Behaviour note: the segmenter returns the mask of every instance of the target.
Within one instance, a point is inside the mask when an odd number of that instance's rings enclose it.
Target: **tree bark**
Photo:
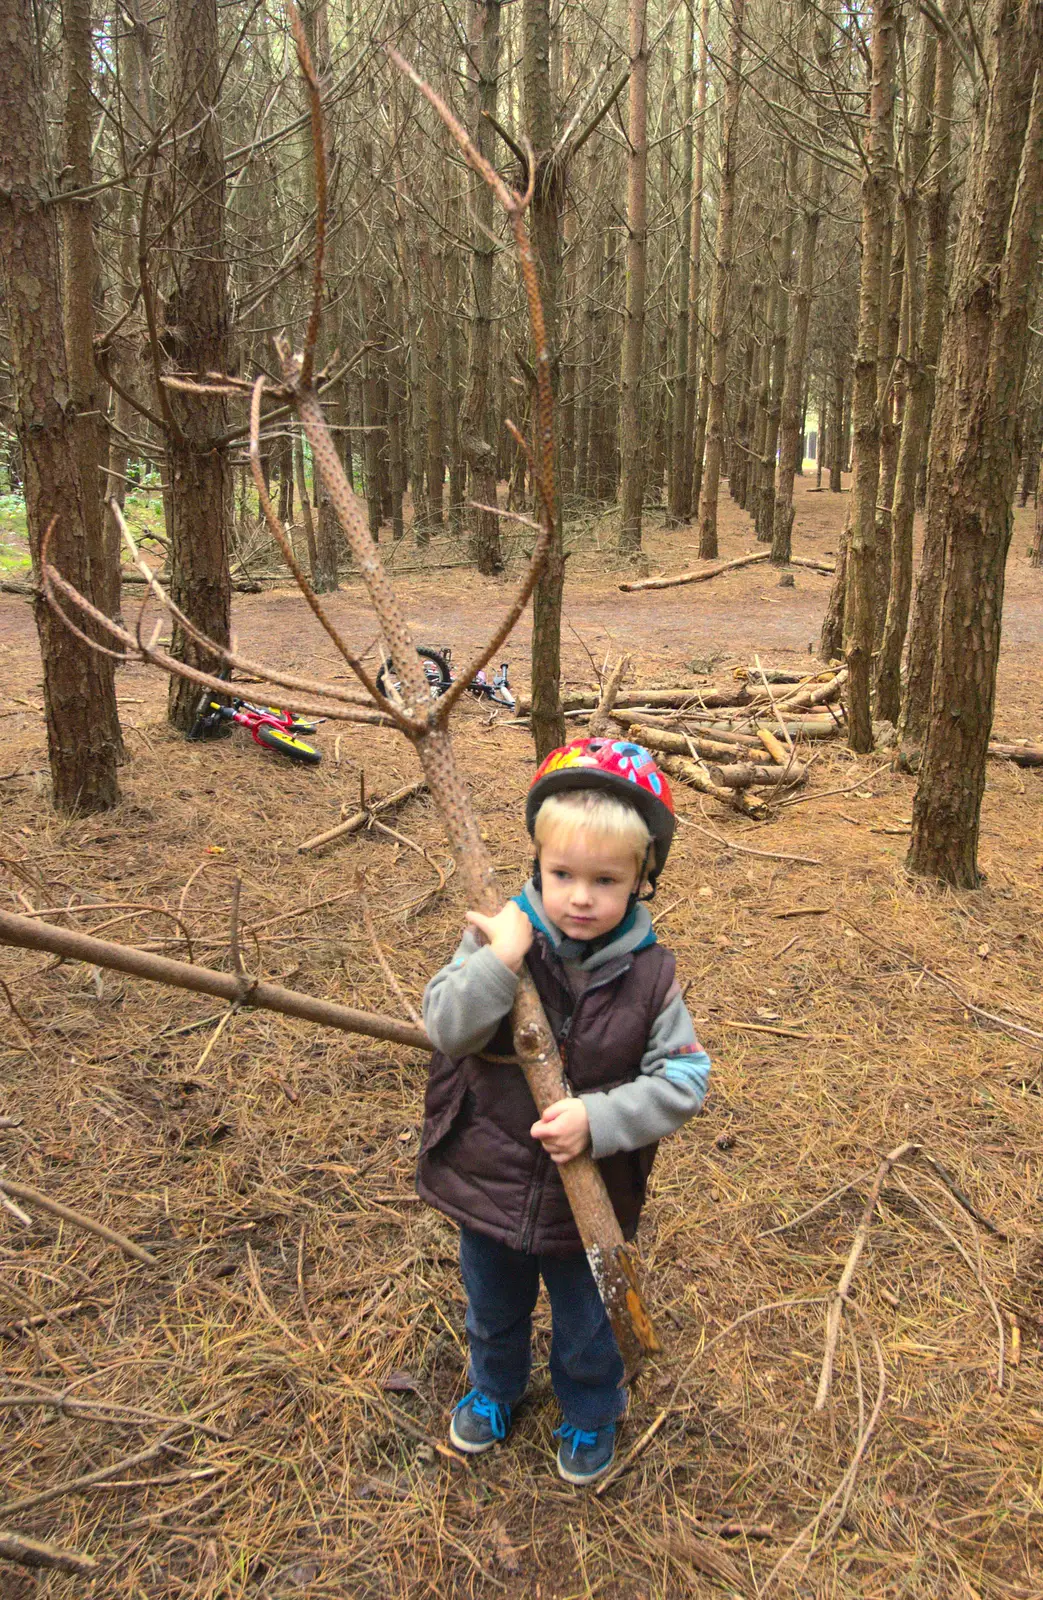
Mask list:
[[[1030,564],[1038,568],[1043,567],[1043,496],[1037,483],[1033,539],[1030,551]],[[1040,474],[1043,478],[1043,447],[1041,447],[1040,466]]]
[[[687,378],[684,423],[683,479],[680,490],[679,519],[688,523],[701,493],[702,465],[702,445],[705,434],[705,425],[700,435],[699,423],[705,412],[701,410],[703,324],[700,314],[702,279],[702,227],[708,63],[709,0],[701,0],[694,108],[694,142],[691,186],[687,337]]]
[[[908,621],[912,581],[915,484],[928,406],[928,372],[937,361],[944,307],[944,284],[948,229],[948,203],[937,206],[939,196],[948,194],[953,77],[952,56],[948,38],[937,39],[932,29],[923,40],[916,122],[907,144],[903,221],[906,234],[907,317],[910,331],[903,333],[902,354],[904,400],[891,523],[891,580],[882,642],[877,664],[876,715],[898,725],[901,709],[901,663]],[[931,161],[927,254],[923,291],[921,287],[917,245],[919,216],[922,209],[916,178],[923,164],[932,103],[935,135]],[[916,328],[915,345],[911,343],[911,329]]]
[[[197,376],[228,370],[227,266],[224,237],[225,205],[224,161],[217,104],[221,61],[218,39],[217,0],[171,0],[166,14],[170,104],[177,109],[176,154],[171,167],[174,221],[171,226],[173,285],[167,299],[165,348],[174,371]],[[196,628],[220,645],[228,644],[230,616],[226,475],[228,470],[225,450],[213,442],[227,427],[226,405],[222,396],[171,393],[168,401],[175,424],[169,431],[171,597]],[[168,720],[186,733],[195,719],[199,687],[176,677],[169,683]],[[219,662],[189,639],[175,621],[172,628],[172,655],[204,670],[217,670]]]
[[[903,523],[915,514],[920,466],[924,452],[923,435],[929,431],[945,311],[949,223],[953,186],[950,168],[955,59],[949,39],[943,32],[938,38],[934,112],[934,151],[926,210],[928,241],[924,280],[922,347],[922,394],[918,396],[914,387],[911,404],[922,405],[921,435],[917,438],[910,434],[909,447],[916,460],[905,463],[905,470],[913,475],[913,508],[903,503],[899,513]],[[909,640],[908,665],[899,724],[899,746],[904,767],[917,767],[928,722],[941,581],[941,549],[934,535],[940,531],[937,523],[925,527]],[[888,619],[897,628],[899,617]],[[909,489],[902,485],[903,498]],[[902,483],[902,463],[898,475]]]
[[[469,466],[472,501],[488,506],[497,506],[496,441],[490,391],[493,353],[494,197],[488,183],[473,175],[469,208],[472,219],[472,306],[469,335],[468,376],[461,420],[461,447]],[[485,159],[494,160],[494,129],[491,119],[496,119],[501,9],[499,0],[470,0],[468,66],[470,116],[468,120],[472,141]],[[504,570],[498,519],[494,512],[472,509],[468,511],[470,552],[480,573],[493,576]]]
[[[787,151],[785,196],[788,212],[783,232],[781,257],[775,316],[773,320],[771,363],[765,430],[758,465],[757,499],[754,512],[759,542],[773,543],[776,463],[777,451],[784,459],[786,446],[780,439],[780,434],[786,379],[790,371],[790,357],[797,329],[791,326],[789,309],[793,280],[792,262],[798,153],[796,146],[791,143]],[[803,386],[803,346],[801,346],[798,388]],[[795,302],[799,316],[800,309],[799,285]],[[806,293],[810,312],[810,285]],[[807,217],[802,234],[806,235]]]
[[[939,367],[937,408],[930,452],[927,519],[940,529],[944,575],[927,739],[914,806],[908,869],[961,888],[978,886],[977,847],[987,751],[994,707],[1006,559],[1012,530],[1017,464],[1017,422],[1028,347],[1028,321],[1034,297],[1043,205],[1043,7],[1012,0],[991,0],[987,13],[990,65],[988,85],[979,80],[976,122]]]
[[[727,60],[723,71],[725,81],[716,244],[711,297],[710,335],[712,343],[709,371],[709,402],[706,429],[706,450],[699,506],[699,557],[714,558],[718,555],[717,516],[723,449],[724,407],[729,335],[728,302],[734,256],[734,217],[736,178],[738,163],[738,118],[742,81],[741,77],[745,0],[729,0]]]
[[[82,593],[91,593],[90,555],[84,510],[84,489],[79,471],[75,417],[65,353],[59,289],[61,279],[54,210],[41,203],[48,190],[43,88],[38,76],[33,11],[27,0],[0,0],[0,40],[5,65],[0,81],[0,254],[10,345],[17,432],[24,463],[27,522],[35,578],[39,579],[41,540],[53,522],[50,558]],[[116,773],[119,750],[112,730],[118,726],[111,665],[73,636],[39,594],[33,602],[44,673],[44,705],[54,804],[63,812],[97,812],[119,800]],[[90,488],[97,493],[97,473]]]
[[[681,114],[682,126],[682,147],[680,179],[683,189],[677,282],[677,316],[673,352],[674,370],[670,392],[670,449],[666,527],[673,528],[682,525],[690,513],[685,497],[686,419],[690,381],[689,342],[691,255],[691,233],[693,154],[693,99],[695,67],[694,6],[685,7]]]
[[[865,169],[862,185],[862,242],[857,353],[855,363],[853,413],[856,440],[850,535],[847,549],[844,618],[844,647],[849,673],[847,701],[850,748],[860,753],[873,749],[870,691],[874,638],[874,565],[876,550],[876,512],[880,467],[880,423],[878,372],[883,272],[888,218],[890,213],[896,11],[895,0],[874,0],[872,11],[870,107]]]
[[[821,200],[824,172],[822,154],[828,129],[825,103],[820,102],[816,145],[809,155],[801,238],[801,251],[794,302],[793,328],[787,348],[781,405],[780,432],[772,514],[772,563],[782,565],[790,560],[794,517],[793,493],[796,473],[794,463],[799,444],[800,400],[804,382],[807,343],[815,276],[815,263],[821,217]],[[813,46],[816,63],[821,73],[829,69],[833,20],[831,11],[826,11],[814,27]],[[825,403],[822,399],[816,455],[818,479],[820,485],[824,453]]]
[[[630,70],[628,133],[627,263],[621,383],[621,488],[622,518],[618,546],[620,554],[635,554],[641,546],[645,467],[642,434],[642,383],[647,263],[647,0],[628,0]]]
[[[522,0],[523,98],[526,126],[536,165],[531,227],[533,244],[540,269],[540,284],[553,381],[556,390],[560,331],[562,262],[561,218],[564,201],[564,172],[559,159],[554,156],[554,114],[550,70],[550,0]],[[560,504],[548,559],[534,591],[531,672],[533,702],[532,729],[538,762],[566,741],[566,726],[560,702],[561,617],[564,580],[564,558]],[[557,463],[557,443],[555,439],[554,458]]]

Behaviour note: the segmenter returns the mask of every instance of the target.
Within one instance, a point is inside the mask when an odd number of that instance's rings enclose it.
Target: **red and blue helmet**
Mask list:
[[[675,828],[675,811],[670,785],[646,748],[629,740],[604,738],[579,738],[551,752],[539,767],[531,783],[526,802],[526,823],[530,836],[534,836],[535,818],[543,802],[552,794],[572,790],[601,789],[634,806],[647,824],[652,840],[652,862],[647,876],[653,886],[667,859]]]

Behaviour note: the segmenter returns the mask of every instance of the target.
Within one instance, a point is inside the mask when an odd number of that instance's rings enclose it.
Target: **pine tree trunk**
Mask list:
[[[926,205],[927,251],[924,279],[922,350],[923,376],[921,437],[910,434],[910,449],[916,460],[905,465],[913,477],[913,511],[903,504],[902,519],[912,518],[919,493],[920,464],[924,456],[924,435],[929,433],[936,372],[945,314],[949,223],[953,186],[950,168],[955,56],[946,34],[939,35],[937,50],[931,179]],[[925,529],[909,638],[907,678],[901,705],[899,743],[904,767],[917,767],[928,722],[941,580],[940,549],[929,524]]]
[[[994,706],[1006,560],[1012,530],[1017,464],[1017,420],[1027,355],[1027,334],[1038,266],[1043,195],[1043,6],[1023,6],[1019,0],[991,0],[986,17],[990,74],[977,85],[979,109],[971,152],[938,375],[938,399],[930,453],[927,518],[940,528],[944,572],[928,731],[914,805],[908,869],[960,888],[978,886],[977,845],[988,746]]]
[[[790,366],[789,357],[796,329],[790,329],[789,305],[793,279],[792,255],[795,212],[790,204],[783,233],[777,306],[773,326],[770,383],[764,440],[760,455],[755,515],[758,541],[773,543],[775,492],[776,456],[778,450],[785,451],[785,444],[779,444],[785,381]],[[785,194],[789,197],[795,194],[797,173],[797,147],[791,143],[788,150]],[[803,376],[803,348],[800,352],[800,382]],[[795,307],[800,315],[799,289]],[[810,288],[807,301],[810,309]]]
[[[790,561],[794,513],[794,462],[800,425],[799,405],[804,379],[806,350],[815,272],[815,259],[821,214],[820,208],[823,177],[823,160],[817,151],[809,157],[807,187],[802,226],[800,259],[795,296],[793,326],[787,349],[781,404],[780,431],[772,513],[772,563],[781,565]],[[815,55],[821,69],[829,63],[829,36],[826,27],[820,25],[815,32]],[[825,405],[823,401],[819,418],[819,435],[816,448],[818,477],[820,483],[824,448]]]
[[[119,546],[111,537],[106,541],[100,466],[107,454],[106,393],[94,361],[95,299],[98,283],[98,264],[94,238],[94,201],[67,201],[60,210],[63,242],[63,317],[75,445],[82,488],[90,598],[106,615],[116,616],[120,608]],[[91,93],[92,47],[90,0],[62,0],[62,14],[65,85],[64,158],[70,187],[88,188],[92,180],[91,144],[92,104]],[[95,714],[108,720],[103,735],[124,755],[114,691],[101,699]],[[98,671],[111,677],[115,666],[110,657],[99,658]]]
[[[493,227],[495,200],[491,187],[480,178],[472,177],[469,209],[472,222],[472,311],[470,324],[467,385],[461,417],[461,446],[470,471],[471,499],[480,505],[497,506],[496,444],[490,393],[492,362],[494,234]],[[494,160],[494,129],[490,118],[496,119],[501,7],[498,0],[469,0],[469,131],[478,151],[489,161]],[[473,509],[467,512],[470,528],[469,549],[479,571],[487,576],[504,571],[498,518],[493,512]]]
[[[1039,488],[1040,479],[1043,475],[1043,448],[1041,448],[1041,455],[1038,469],[1033,539],[1030,551],[1030,564],[1038,568],[1043,567],[1043,495]]]
[[[845,421],[845,408],[844,401],[845,379],[844,368],[838,351],[833,376],[833,422],[830,435],[831,441],[830,468],[830,490],[834,493],[841,493],[843,488],[842,479],[845,445],[844,431]]]
[[[724,70],[725,81],[716,244],[711,301],[710,328],[712,351],[709,373],[709,401],[706,429],[706,451],[699,506],[699,557],[714,558],[718,555],[717,518],[723,449],[724,409],[729,333],[728,300],[734,257],[734,217],[736,178],[738,163],[738,116],[742,82],[741,73],[745,0],[729,0],[727,61]]]
[[[627,264],[621,385],[621,488],[622,518],[618,546],[620,555],[635,554],[641,546],[645,467],[644,444],[642,438],[642,383],[647,265],[646,215],[647,211],[647,0],[628,0],[630,66],[628,135]]]
[[[174,286],[167,300],[165,348],[175,371],[197,376],[228,370],[227,266],[224,235],[225,181],[218,104],[221,59],[218,41],[217,0],[170,0],[167,12],[168,79],[172,105],[178,108],[178,135],[171,177],[176,203],[172,225]],[[226,478],[226,451],[212,442],[227,429],[226,401],[217,395],[180,395],[171,390],[169,404],[176,423],[169,436],[171,597],[197,628],[220,645],[228,644],[230,615]],[[167,716],[175,727],[187,732],[195,718],[199,689],[184,679],[171,678]],[[176,623],[172,626],[172,655],[206,670],[217,668],[218,660],[193,643]]]
[[[35,578],[40,579],[41,544],[48,527],[54,525],[49,559],[82,593],[91,593],[90,555],[59,297],[60,271],[54,209],[41,204],[50,187],[46,151],[45,100],[38,74],[33,10],[27,0],[0,0],[0,39],[4,65],[0,83],[0,255],[18,436],[23,462],[27,523]],[[54,805],[64,813],[91,813],[109,808],[118,801],[117,768],[119,749],[112,731],[117,725],[112,667],[70,632],[39,594],[33,603],[43,666],[44,706]],[[97,494],[97,469],[89,492]]]
[[[561,215],[564,203],[564,173],[557,159],[551,159],[556,135],[550,72],[550,0],[522,0],[523,65],[523,98],[526,128],[536,164],[536,178],[531,213],[531,236],[540,271],[540,284],[553,379],[556,385],[559,353],[562,263]],[[566,726],[560,700],[561,618],[564,581],[564,557],[559,499],[554,535],[546,564],[534,591],[531,657],[532,729],[538,762],[566,740]]]
[[[690,4],[685,8],[681,118],[682,122],[682,148],[680,178],[683,189],[677,276],[677,319],[674,337],[674,369],[671,388],[670,413],[670,450],[666,526],[672,528],[682,525],[690,514],[684,496],[686,444],[685,421],[688,408],[689,380],[689,295],[691,271],[691,235],[693,140],[694,10]]]
[[[904,398],[891,523],[891,579],[884,630],[877,664],[876,715],[898,725],[901,706],[901,665],[911,596],[915,483],[926,413],[926,367],[936,362],[941,323],[941,295],[931,302],[930,315],[921,287],[918,253],[919,216],[922,209],[917,182],[926,154],[926,139],[935,91],[944,94],[946,69],[939,71],[936,36],[933,29],[925,30],[921,51],[915,119],[906,146],[906,169],[902,207],[905,242],[906,299],[901,347],[900,377]],[[948,106],[938,100],[932,170],[937,179],[942,151],[948,166],[948,125],[951,114],[951,64],[948,70]],[[928,237],[928,271],[936,265],[932,261],[933,235]]]
[[[844,650],[848,668],[847,701],[850,747],[859,753],[873,749],[870,696],[874,633],[874,571],[880,455],[880,416],[878,402],[878,372],[883,268],[887,223],[890,211],[896,9],[894,0],[874,0],[872,9],[870,109],[865,172],[862,185],[862,235],[858,335],[852,407],[856,440],[850,535],[847,549],[844,618]]]
[[[709,0],[701,0],[694,111],[695,122],[690,215],[687,380],[684,433],[683,482],[681,488],[680,520],[689,522],[700,498],[702,473],[702,450],[705,428],[699,433],[700,418],[706,414],[701,410],[703,324],[700,316],[702,245],[702,225],[708,60]]]

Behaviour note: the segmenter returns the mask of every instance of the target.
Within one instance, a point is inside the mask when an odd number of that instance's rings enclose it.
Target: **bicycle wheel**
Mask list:
[[[314,765],[321,761],[321,753],[311,745],[282,729],[269,724],[261,724],[255,731],[254,736],[257,741],[271,750],[276,751],[299,763]]]
[[[438,698],[448,690],[452,681],[450,666],[444,655],[430,647],[418,646],[417,651],[428,683],[431,699]],[[404,692],[391,662],[385,662],[377,674],[376,683],[381,692],[390,698],[392,689],[405,698]]]

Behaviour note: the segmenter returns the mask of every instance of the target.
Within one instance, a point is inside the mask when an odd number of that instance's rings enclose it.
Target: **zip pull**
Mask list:
[[[557,1042],[562,1063],[563,1072],[567,1087],[571,1088],[568,1078],[568,1063],[567,1046],[572,1027],[575,1014],[574,1009],[566,1018]]]

